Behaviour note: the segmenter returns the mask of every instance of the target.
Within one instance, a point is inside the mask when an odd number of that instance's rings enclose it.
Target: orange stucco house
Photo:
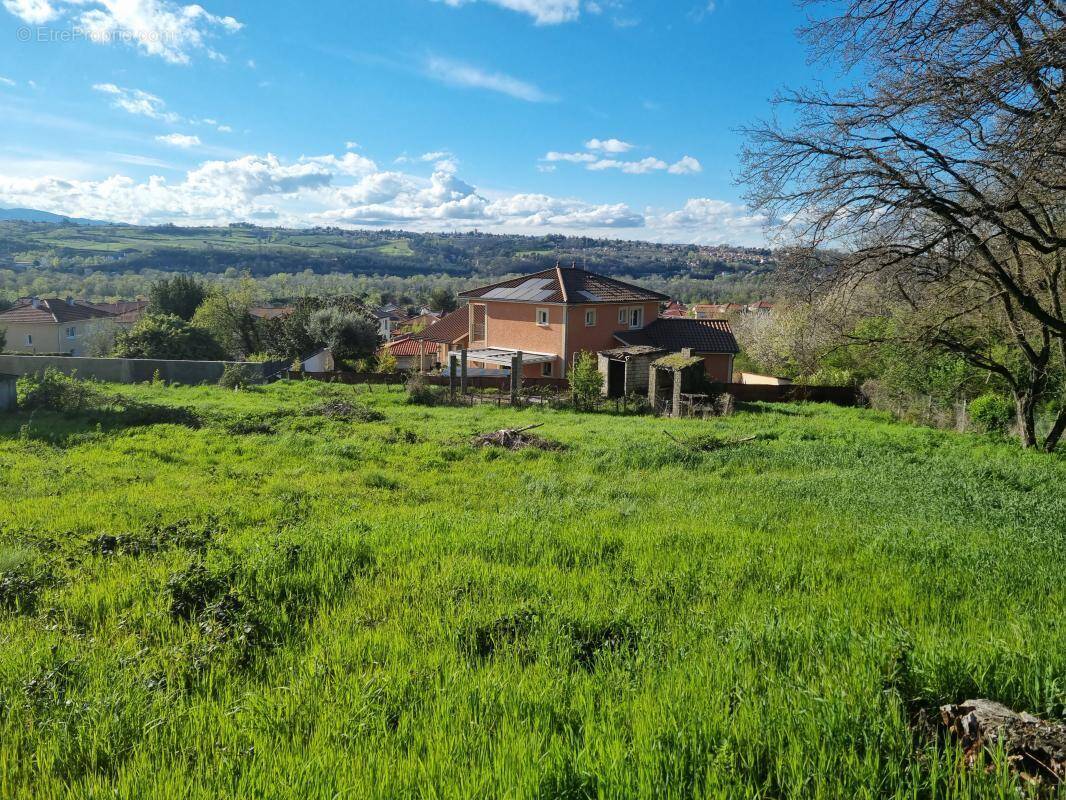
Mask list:
[[[673,352],[688,348],[705,359],[708,375],[714,380],[729,382],[737,346],[727,322],[660,317],[660,306],[667,296],[635,285],[576,268],[556,268],[460,293],[469,303],[468,361],[475,366],[491,369],[509,365],[515,353],[522,352],[524,377],[564,377],[577,355],[583,351],[594,353],[617,348],[621,345],[649,345]]]

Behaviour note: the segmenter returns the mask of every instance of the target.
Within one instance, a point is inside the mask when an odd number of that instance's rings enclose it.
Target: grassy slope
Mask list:
[[[980,694],[1043,714],[1063,714],[1066,701],[1065,461],[975,439],[893,424],[874,414],[812,406],[768,407],[713,423],[579,415],[564,412],[412,408],[379,390],[365,398],[388,416],[384,422],[340,423],[302,414],[279,418],[276,435],[232,435],[213,425],[195,431],[173,426],[105,430],[45,416],[0,421],[0,541],[53,573],[35,613],[0,613],[0,797],[248,797],[756,797],[1010,796],[1006,772],[960,777],[949,754],[911,738],[908,711]],[[199,556],[187,541],[154,554],[95,556],[88,542],[101,533],[139,533],[183,519],[214,535],[202,556],[211,574],[224,576],[255,625],[235,633],[172,619],[165,583]],[[305,409],[346,387],[282,385],[242,395],[213,389],[126,388],[156,401],[192,405],[216,415]],[[571,446],[561,453],[476,451],[464,444],[471,433],[529,421],[545,421],[544,433]],[[682,455],[662,432],[760,436],[756,442],[704,455]]]

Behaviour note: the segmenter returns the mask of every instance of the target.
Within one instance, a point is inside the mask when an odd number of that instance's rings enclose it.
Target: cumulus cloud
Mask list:
[[[625,153],[633,149],[634,145],[618,139],[614,138],[603,140],[593,138],[585,143],[586,149],[596,151],[613,154],[618,154]]]
[[[361,227],[388,226],[418,230],[491,229],[521,232],[568,230],[669,241],[759,243],[763,219],[734,204],[706,198],[693,199],[677,210],[638,210],[622,202],[592,203],[576,198],[533,193],[497,193],[482,190],[461,177],[453,160],[438,161],[430,178],[393,170],[380,170],[373,160],[348,152],[283,160],[271,154],[204,162],[173,182],[157,175],[141,181],[119,174],[98,181],[41,173],[18,176],[0,174],[0,205],[32,207],[65,215],[143,224],[163,223],[218,225],[243,221],[295,226],[324,225]],[[121,161],[151,167],[152,160],[127,155]]]
[[[4,8],[27,24],[38,25],[60,19],[71,23],[90,41],[100,44],[122,43],[132,45],[147,55],[156,56],[175,64],[188,64],[195,53],[202,53],[212,58],[225,59],[208,44],[219,33],[233,34],[244,26],[233,17],[212,14],[198,4],[179,5],[167,0],[3,0]]]
[[[575,20],[580,16],[581,0],[481,0],[492,5],[532,16],[537,25],[549,25],[558,24]],[[464,6],[478,0],[436,0],[452,7]]]
[[[681,160],[670,166],[668,171],[672,174],[678,175],[695,174],[702,172],[702,164],[696,159],[690,156],[684,156]]]
[[[157,136],[156,141],[172,146],[184,149],[202,145],[201,141],[197,136],[176,133],[172,134]]]
[[[425,64],[425,73],[428,77],[450,86],[465,88],[481,89],[502,94],[528,102],[540,103],[554,101],[552,97],[533,84],[499,72],[492,72],[461,62],[439,57],[430,57]]]

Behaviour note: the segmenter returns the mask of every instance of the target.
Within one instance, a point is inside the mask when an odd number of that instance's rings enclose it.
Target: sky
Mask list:
[[[0,206],[34,208],[72,216],[140,224],[226,224],[245,221],[263,225],[575,234],[683,243],[761,245],[766,241],[762,218],[746,210],[737,177],[742,126],[771,115],[770,98],[780,89],[826,78],[811,65],[795,32],[805,19],[789,0],[247,0],[201,0],[201,6],[163,0],[0,0]]]

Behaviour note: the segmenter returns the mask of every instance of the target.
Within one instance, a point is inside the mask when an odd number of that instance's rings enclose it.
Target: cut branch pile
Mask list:
[[[1025,780],[1034,784],[1056,787],[1066,784],[1066,723],[1051,723],[1025,713],[1017,713],[997,702],[979,699],[967,701],[960,705],[945,705],[940,708],[942,722],[964,747],[968,765],[972,766],[983,751],[991,757],[1002,748],[1012,768]]]
[[[504,429],[490,433],[485,433],[474,437],[472,444],[476,447],[498,447],[515,451],[527,448],[534,448],[551,451],[565,449],[561,443],[545,439],[528,432],[543,426],[540,424],[536,424],[517,429]]]

